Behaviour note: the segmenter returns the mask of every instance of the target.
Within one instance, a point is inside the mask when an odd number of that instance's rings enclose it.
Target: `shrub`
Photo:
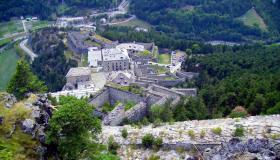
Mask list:
[[[247,110],[243,107],[242,106],[238,106],[236,107],[232,110],[230,115],[228,116],[231,118],[243,118],[247,116],[248,114]]]
[[[124,127],[121,131],[122,137],[126,139],[128,135],[127,129],[125,128]]]
[[[118,148],[120,147],[118,143],[116,142],[115,141],[113,137],[114,136],[110,136],[108,142],[108,151],[113,154],[116,155],[117,153]]]
[[[280,139],[280,134],[272,134],[271,137],[271,139],[276,140]]]
[[[195,132],[193,130],[190,130],[189,129],[188,134],[191,139],[195,139]]]
[[[148,117],[144,117],[142,121],[142,125],[146,126],[147,124],[148,126],[149,122],[147,118]]]
[[[244,135],[244,129],[241,125],[241,127],[237,127],[234,132],[234,137],[243,137]]]
[[[142,143],[144,147],[149,148],[151,148],[154,143],[154,136],[151,134],[146,134],[142,139]]]
[[[148,159],[149,160],[160,160],[160,156],[152,154]]]
[[[212,130],[212,134],[213,133],[217,135],[221,135],[222,131],[223,130],[219,127],[215,128],[212,128],[211,132]]]
[[[155,138],[154,143],[155,148],[158,149],[162,147],[163,141],[161,137],[157,138]]]
[[[161,126],[162,122],[158,117],[154,122],[153,125],[154,128],[157,127]]]
[[[204,138],[206,134],[205,130],[201,130],[200,134],[200,138]]]

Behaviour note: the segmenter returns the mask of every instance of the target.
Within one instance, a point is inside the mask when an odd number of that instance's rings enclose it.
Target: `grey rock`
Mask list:
[[[232,139],[227,143],[225,145],[230,153],[242,152],[245,151],[246,147],[242,142],[242,141],[237,138],[234,138]]]
[[[17,101],[15,96],[10,94],[6,94],[3,98],[4,103],[6,108],[11,108]]]
[[[37,132],[38,140],[39,138],[40,143],[45,144],[46,137],[45,130],[45,126],[44,128],[43,126],[39,128]]]
[[[47,148],[43,146],[39,146],[37,149],[37,153],[38,153],[40,157],[39,160],[44,160],[47,159],[43,156],[46,154],[47,150]]]
[[[31,119],[27,119],[23,121],[22,124],[22,130],[26,133],[32,134],[34,130],[35,126],[35,121]]]
[[[247,143],[247,147],[249,152],[252,153],[258,153],[262,151],[264,149],[265,149],[269,147],[269,143],[267,139],[258,139],[252,140],[254,139],[249,139]]]

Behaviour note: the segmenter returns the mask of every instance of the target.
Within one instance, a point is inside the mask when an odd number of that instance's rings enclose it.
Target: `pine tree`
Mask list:
[[[17,64],[16,71],[9,83],[7,88],[7,92],[14,94],[18,99],[23,99],[25,95],[26,94],[31,92],[34,93],[42,93],[47,91],[47,88],[42,81],[39,80],[32,72],[28,63],[23,60],[19,60]]]

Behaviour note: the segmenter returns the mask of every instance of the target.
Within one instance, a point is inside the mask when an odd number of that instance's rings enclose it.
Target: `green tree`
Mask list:
[[[56,146],[60,156],[63,159],[78,159],[82,157],[85,153],[90,152],[91,148],[95,148],[96,146],[92,144],[94,142],[91,140],[96,140],[97,134],[101,132],[101,125],[100,120],[92,116],[93,107],[89,105],[85,99],[80,100],[74,97],[60,97],[59,108],[53,115],[50,120],[49,127],[47,133],[47,143]]]
[[[39,80],[32,72],[28,63],[23,60],[19,60],[17,64],[16,71],[9,83],[7,88],[7,92],[14,94],[18,99],[23,99],[25,95],[26,94],[30,92],[35,93],[42,93],[47,91],[47,88],[42,81]]]
[[[254,101],[250,104],[249,108],[249,112],[254,115],[260,114],[265,108],[266,106],[266,101],[264,97],[262,96],[264,95],[258,94],[257,94]]]
[[[273,107],[269,109],[268,109],[267,113],[270,114],[280,114],[280,102],[278,103]]]

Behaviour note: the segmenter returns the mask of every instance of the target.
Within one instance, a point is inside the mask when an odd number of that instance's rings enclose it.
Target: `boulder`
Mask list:
[[[32,134],[34,130],[35,126],[35,121],[31,119],[27,119],[23,121],[22,124],[22,130],[26,133]]]

